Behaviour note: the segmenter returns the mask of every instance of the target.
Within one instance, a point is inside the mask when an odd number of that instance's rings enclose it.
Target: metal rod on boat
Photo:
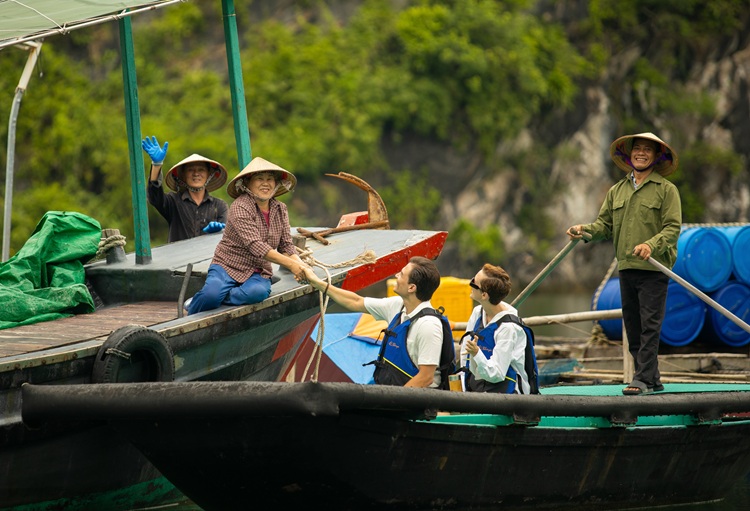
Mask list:
[[[583,238],[571,239],[568,243],[527,286],[512,302],[511,305],[518,308],[540,284],[541,282],[575,246],[581,239],[589,239],[592,237],[587,233],[582,233]]]
[[[184,309],[185,297],[189,283],[190,278],[192,273],[193,263],[188,263],[186,268],[186,272],[183,281],[178,299],[178,309],[177,314],[178,318],[182,318],[184,315]]]
[[[2,246],[2,262],[8,261],[9,257],[10,243],[14,171],[15,165],[15,150],[17,118],[23,96],[26,90],[41,50],[42,42],[29,42],[21,46],[29,50],[29,55],[14,96],[9,122],[7,153],[6,164],[6,179]]]
[[[750,326],[737,316],[701,291],[681,277],[651,257],[647,260],[665,274],[686,288],[702,300],[726,317],[745,331],[750,333]]]

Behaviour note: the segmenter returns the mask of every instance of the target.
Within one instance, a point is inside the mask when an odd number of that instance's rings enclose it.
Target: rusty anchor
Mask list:
[[[337,174],[325,174],[328,176],[335,177],[353,184],[359,188],[367,192],[368,198],[367,221],[363,223],[356,223],[364,218],[364,215],[359,213],[343,216],[337,227],[316,231],[312,231],[299,227],[296,229],[300,234],[308,238],[313,238],[325,245],[331,243],[324,237],[335,233],[363,229],[385,229],[389,228],[389,223],[387,211],[384,203],[382,199],[375,189],[365,181],[358,177],[344,172],[340,172]]]

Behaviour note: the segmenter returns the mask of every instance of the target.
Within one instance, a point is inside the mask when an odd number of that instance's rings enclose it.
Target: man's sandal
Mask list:
[[[653,388],[650,388],[641,382],[637,381],[633,381],[621,391],[625,395],[639,395],[646,394],[654,392]]]

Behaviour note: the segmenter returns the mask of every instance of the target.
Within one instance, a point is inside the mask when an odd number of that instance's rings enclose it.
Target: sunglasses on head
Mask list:
[[[469,286],[474,289],[479,290],[481,290],[480,286],[477,285],[474,278],[472,278],[469,283]]]

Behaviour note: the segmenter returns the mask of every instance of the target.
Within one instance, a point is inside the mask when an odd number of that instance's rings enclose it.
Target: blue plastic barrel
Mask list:
[[[726,236],[715,228],[711,227],[693,227],[684,230],[680,235],[677,246],[677,260],[673,268],[674,272],[704,292],[714,291],[726,284],[732,273],[732,257],[731,246]]]
[[[708,312],[702,336],[707,340],[716,341],[732,347],[741,347],[750,343],[750,334],[712,307],[708,307]],[[750,322],[750,286],[738,281],[730,281],[715,292],[708,294],[712,299],[746,323]]]
[[[744,226],[722,227],[718,228],[725,236],[730,244],[731,248],[733,264],[733,273],[736,280],[746,284],[750,284],[750,224]]]
[[[595,294],[592,298],[592,310],[598,311],[618,309],[622,307],[621,302],[619,277],[614,277],[609,279],[602,289],[597,302],[594,304]],[[622,340],[622,319],[609,319],[597,321],[607,338],[611,340]]]
[[[660,338],[664,344],[672,346],[685,346],[691,343],[699,334],[704,326],[707,308],[706,304],[698,297],[677,282],[669,281],[665,316],[662,326]]]

